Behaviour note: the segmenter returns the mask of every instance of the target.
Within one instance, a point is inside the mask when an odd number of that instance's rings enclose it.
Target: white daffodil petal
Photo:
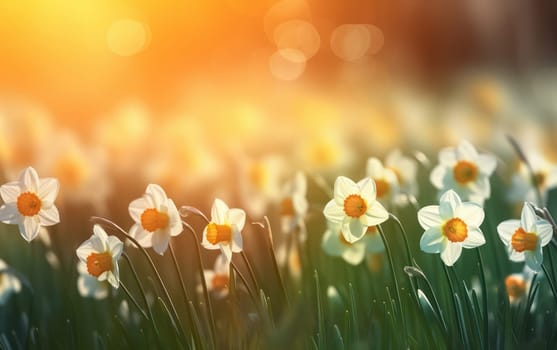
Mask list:
[[[536,224],[537,233],[539,238],[541,242],[540,243],[542,247],[548,245],[551,240],[553,236],[553,229],[550,223],[545,220],[538,220]]]
[[[495,169],[497,164],[497,161],[495,157],[491,155],[486,154],[482,154],[478,156],[477,161],[476,161],[480,171],[484,173],[484,174],[491,175]]]
[[[163,255],[166,250],[167,250],[170,238],[170,236],[163,230],[157,230],[152,236],[152,246],[154,251],[160,255]]]
[[[473,229],[468,229],[467,236],[465,240],[462,243],[463,248],[474,248],[482,245],[486,243],[485,237],[484,236],[482,232],[479,228],[471,228]]]
[[[221,244],[220,247],[222,255],[224,256],[227,263],[228,264],[231,262],[232,258],[232,253],[231,249],[229,245]]]
[[[338,233],[334,232],[331,230],[326,230],[326,231],[322,238],[321,246],[325,253],[332,256],[340,256],[342,251],[344,248]]]
[[[143,247],[147,248],[152,247],[152,233],[149,232],[145,230],[141,227],[141,225],[136,223],[130,228],[129,235],[133,237],[139,244],[142,248]]]
[[[32,216],[30,217],[25,217],[19,225],[20,232],[23,238],[29,242],[35,238],[39,234],[40,230],[40,220],[38,216]]]
[[[154,200],[156,209],[159,209],[159,206],[165,203],[166,203],[167,197],[165,192],[162,188],[162,187],[156,184],[149,184],[146,189],[145,193],[150,194]]]
[[[447,167],[448,166],[452,166],[457,160],[455,152],[456,151],[452,148],[444,148],[439,151],[439,163],[443,166]]]
[[[20,175],[20,180],[23,184],[27,190],[32,192],[37,193],[39,186],[39,178],[37,173],[35,169],[31,167],[26,167],[28,168],[24,169]]]
[[[475,203],[467,202],[463,203],[455,209],[454,216],[459,218],[463,220],[467,225],[475,227],[479,227],[482,223],[485,215],[482,206]]]
[[[109,236],[108,239],[108,247],[110,252],[113,257],[117,260],[119,259],[122,253],[123,249],[123,242],[118,239],[117,237],[113,236]]]
[[[453,217],[457,207],[461,206],[462,202],[458,194],[453,190],[447,190],[440,198],[440,214],[442,219],[449,219]]]
[[[358,192],[361,196],[368,204],[374,202],[376,199],[376,185],[374,180],[370,178],[366,178],[357,183],[359,190]]]
[[[21,187],[19,182],[15,181],[16,182],[12,182],[2,185],[0,188],[0,197],[1,195],[3,201],[6,203],[16,202],[18,198],[21,193]]]
[[[243,248],[243,241],[240,229],[236,228],[233,227],[232,232],[231,251],[235,253],[241,252]]]
[[[444,181],[447,171],[447,167],[442,165],[437,165],[432,171],[430,175],[430,181],[433,185],[435,188],[440,189],[444,187]]]
[[[375,200],[368,208],[365,214],[360,217],[360,220],[364,226],[375,226],[380,224],[384,222],[389,218],[389,214],[382,204]]]
[[[541,249],[537,249],[536,251],[524,251],[526,267],[527,266],[532,270],[537,272],[541,270],[541,265],[543,261],[543,257],[542,254]]]
[[[417,215],[419,223],[423,228],[427,230],[431,227],[440,226],[443,221],[441,218],[439,211],[440,210],[439,206],[434,205],[430,205],[422,208],[418,211]]]
[[[59,190],[59,183],[57,179],[51,178],[45,178],[39,180],[39,185],[37,194],[39,198],[43,201],[54,202],[58,194]]]
[[[12,204],[8,204],[0,207],[0,221],[7,224],[18,224],[20,221],[20,217],[16,207]]]
[[[537,221],[538,220],[533,208],[529,205],[530,204],[525,203],[522,210],[521,217],[521,227],[523,227],[526,232],[535,232],[535,225]]]
[[[443,251],[441,253],[441,258],[446,265],[448,266],[452,266],[458,260],[460,256],[462,251],[462,247],[460,244],[456,243],[448,242],[445,247]]]
[[[345,211],[344,213],[343,207],[338,206],[336,202],[334,200],[330,200],[326,205],[323,212],[327,220],[328,220],[335,223],[341,223],[343,220],[345,216]]]
[[[246,216],[245,212],[243,210],[235,208],[233,208],[228,210],[228,220],[230,225],[236,225],[236,226],[239,231],[243,230],[245,224]]]
[[[511,241],[512,237],[512,236],[520,226],[520,221],[515,219],[511,220],[507,220],[501,223],[497,226],[497,231],[501,240],[502,240],[505,245],[509,245]]]
[[[348,178],[343,176],[339,176],[336,180],[334,186],[334,199],[338,206],[344,206],[344,201],[349,195],[354,194],[359,194],[360,190],[358,186],[355,182]]]
[[[420,240],[420,249],[427,253],[437,253],[441,252],[445,244],[446,239],[443,235],[441,231],[440,227],[436,226],[428,229],[424,232]]]
[[[58,209],[54,206],[48,207],[50,208],[40,210],[39,214],[38,215],[40,219],[40,224],[44,226],[49,226],[54,225],[60,222],[60,219]]]
[[[374,157],[368,159],[366,167],[366,175],[371,178],[382,177],[384,169],[384,168],[380,160]]]
[[[350,247],[349,247],[342,252],[342,258],[348,263],[355,266],[358,265],[364,260],[365,256],[365,246],[361,244],[354,244]]]
[[[462,140],[458,145],[456,149],[456,154],[458,159],[462,159],[471,161],[475,161],[477,159],[478,155],[478,154],[475,148],[471,143],[466,140]]]
[[[525,252],[518,252],[513,249],[512,246],[509,246],[509,259],[512,261],[516,262],[520,262],[525,261]]]
[[[150,204],[145,197],[144,197],[133,200],[128,207],[128,211],[132,219],[136,222],[140,222],[141,220],[141,216],[145,210],[149,208]]]
[[[367,226],[364,226],[359,219],[352,218],[349,222],[349,228],[351,235],[357,239],[358,240],[364,235],[367,229]]]
[[[224,201],[220,200],[219,198],[215,199],[211,210],[211,219],[214,223],[219,224],[225,224],[226,218],[226,213],[228,212],[229,208]]]

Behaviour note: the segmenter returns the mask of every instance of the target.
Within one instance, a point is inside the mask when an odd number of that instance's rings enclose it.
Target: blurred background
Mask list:
[[[394,148],[431,155],[441,147],[453,145],[464,138],[503,157],[513,154],[504,134],[512,134],[523,146],[551,160],[557,158],[555,141],[557,102],[553,97],[557,84],[555,26],[557,7],[552,1],[513,2],[472,0],[452,5],[442,1],[355,1],[343,2],[304,0],[257,1],[74,1],[61,0],[48,2],[26,1],[0,3],[0,159],[5,180],[13,179],[25,165],[34,165],[42,176],[55,176],[62,182],[61,201],[93,204],[85,214],[126,212],[127,203],[141,194],[147,183],[159,183],[174,197],[186,196],[188,204],[208,205],[214,194],[229,200],[246,198],[244,188],[252,186],[259,192],[277,192],[269,179],[285,177],[297,170],[333,177],[342,169],[362,168],[367,156],[382,156]]]

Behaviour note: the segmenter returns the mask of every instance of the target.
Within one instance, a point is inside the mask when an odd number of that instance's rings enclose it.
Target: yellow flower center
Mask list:
[[[17,207],[20,214],[24,216],[33,216],[39,213],[41,209],[42,203],[36,194],[31,192],[23,192],[18,196],[17,201]]]
[[[103,272],[108,271],[112,271],[113,267],[112,256],[107,252],[100,253],[92,253],[88,256],[86,261],[87,269],[89,274],[95,277],[99,277]]]
[[[295,212],[292,199],[290,198],[286,198],[282,200],[281,205],[281,212],[280,210],[281,215],[286,216],[294,216],[295,214]]]
[[[229,278],[227,275],[221,274],[215,274],[211,282],[212,284],[212,289],[218,291],[222,290],[228,287],[229,282]]]
[[[452,242],[461,242],[465,240],[467,236],[467,227],[466,223],[459,218],[453,218],[445,223],[442,229],[445,236]]]
[[[462,160],[457,162],[453,169],[453,174],[455,179],[458,183],[463,185],[476,180],[479,171],[477,166],[473,163],[465,160]]]
[[[141,216],[141,224],[143,228],[147,231],[152,232],[156,231],[158,229],[163,229],[167,227],[169,220],[168,215],[157,210],[153,208],[149,208],[144,211]]]
[[[380,198],[381,198],[388,194],[390,190],[390,186],[388,182],[383,179],[375,179],[377,197]]]
[[[526,292],[526,284],[524,280],[516,277],[517,276],[509,276],[505,279],[505,283],[506,289],[508,294],[511,299],[515,299],[520,298],[524,296]]]
[[[367,205],[364,199],[360,195],[352,194],[345,198],[344,203],[344,211],[346,215],[354,218],[357,218],[363,215],[367,210]]]
[[[207,225],[206,238],[211,244],[215,244],[223,242],[231,242],[231,234],[232,234],[230,225],[220,225],[212,222]]]
[[[511,244],[515,251],[520,252],[527,250],[534,251],[537,245],[538,238],[536,234],[532,233],[526,233],[522,227],[520,227],[514,233],[511,240]]]

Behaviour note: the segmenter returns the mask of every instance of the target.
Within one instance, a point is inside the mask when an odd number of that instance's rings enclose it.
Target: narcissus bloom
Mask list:
[[[510,260],[517,262],[525,261],[527,266],[534,271],[540,271],[543,260],[542,251],[542,247],[546,246],[551,241],[553,233],[551,224],[545,220],[537,217],[531,205],[524,203],[520,220],[508,220],[501,223],[496,227],[500,238],[507,247]]]
[[[18,278],[9,272],[5,271],[9,266],[0,258],[0,305],[4,305],[7,301],[9,297],[12,293],[18,293],[21,289],[21,283]]]
[[[217,257],[215,261],[213,270],[204,270],[204,277],[206,281],[207,285],[207,289],[215,294],[219,298],[225,297],[228,293],[229,289],[229,272],[230,266],[227,262],[227,258],[222,254]]]
[[[301,172],[297,172],[292,180],[286,184],[283,190],[283,197],[280,205],[281,225],[282,231],[287,234],[296,230],[300,230],[300,236],[305,240],[305,224],[304,220],[308,210],[308,202],[306,197],[307,185],[307,181],[305,175]]]
[[[177,208],[173,201],[167,197],[165,192],[159,185],[153,184],[148,184],[146,191],[142,197],[131,202],[129,206],[129,213],[135,223],[131,228],[129,234],[136,239],[142,247],[152,247],[158,254],[162,255],[168,247],[170,237],[179,235],[183,229],[179,213]]]
[[[367,252],[379,252],[384,250],[384,246],[381,238],[375,226],[370,226],[367,230],[363,238],[352,243],[346,241],[341,231],[341,225],[328,221],[328,228],[322,239],[322,248],[328,255],[340,257],[348,263],[352,265],[359,265],[364,259]]]
[[[476,202],[482,204],[485,199],[489,198],[490,194],[490,186],[489,177],[495,169],[496,165],[496,157],[486,154],[478,154],[473,145],[466,141],[461,141],[456,148],[448,148],[442,149],[439,153],[439,163],[432,171],[430,178],[433,185],[442,193],[451,189],[455,191],[462,199]]]
[[[507,196],[510,201],[515,203],[528,202],[537,202],[537,190],[541,193],[542,199],[542,203],[546,203],[547,197],[547,192],[551,189],[557,187],[557,165],[551,163],[539,154],[531,153],[526,155],[531,167],[533,171],[533,179],[526,165],[521,162],[516,173],[512,176],[510,189]]]
[[[375,183],[377,200],[386,206],[392,204],[397,196],[399,195],[399,189],[397,177],[394,171],[388,168],[384,167],[380,160],[374,157],[368,159],[366,167],[366,176],[372,178]]]
[[[5,203],[0,209],[0,221],[9,224],[18,224],[20,233],[26,241],[32,241],[39,233],[41,226],[50,226],[56,224],[60,221],[59,217],[59,213],[54,203],[59,190],[59,184],[57,180],[53,178],[46,178],[40,179],[34,168],[28,167],[21,172],[19,176],[19,180],[5,184],[0,187],[0,195]]]
[[[123,244],[116,236],[108,236],[101,226],[95,225],[93,229],[93,234],[88,240],[84,242],[77,248],[76,253],[81,263],[85,265],[88,274],[94,277],[99,281],[107,281],[115,288],[119,288],[119,271],[118,262],[123,250]]]
[[[399,149],[394,149],[385,157],[385,167],[395,173],[397,180],[399,190],[399,194],[395,198],[395,205],[403,205],[408,203],[409,198],[415,198],[418,193],[418,187],[416,178],[417,176],[417,164],[416,160],[403,155]]]
[[[362,238],[365,234],[369,226],[374,226],[380,224],[388,219],[388,213],[385,209],[376,199],[376,187],[374,181],[370,178],[366,178],[357,183],[357,184],[347,177],[341,176],[336,179],[334,187],[334,198],[328,202],[324,209],[324,214],[327,219],[333,223],[341,224],[342,233],[346,241],[352,243]]]
[[[245,224],[246,215],[243,210],[235,208],[230,208],[221,200],[217,198],[214,202],[211,211],[211,221],[205,228],[203,233],[202,244],[205,248],[210,250],[219,249],[226,258],[226,264],[230,263],[233,253],[241,252],[243,245],[241,232]]]
[[[421,226],[426,230],[422,236],[420,242],[420,248],[427,253],[441,253],[441,258],[447,266],[451,266],[457,261],[461,254],[463,248],[474,248],[485,244],[485,238],[479,227],[483,221],[484,217],[484,212],[482,207],[478,204],[470,202],[462,202],[457,193],[450,189],[442,195],[440,199],[440,206],[434,205],[423,207],[418,212],[418,220]]]

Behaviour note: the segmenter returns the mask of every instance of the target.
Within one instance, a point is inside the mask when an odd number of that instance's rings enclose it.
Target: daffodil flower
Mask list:
[[[208,290],[214,293],[216,297],[222,298],[228,295],[229,287],[229,265],[225,256],[221,254],[217,257],[215,261],[213,270],[204,270],[204,277],[206,281]]]
[[[328,202],[324,209],[324,214],[327,219],[333,223],[341,224],[342,234],[347,242],[352,243],[362,238],[365,234],[369,226],[374,226],[380,224],[388,219],[388,213],[385,209],[376,199],[376,187],[374,181],[370,178],[366,178],[357,183],[357,184],[347,177],[341,176],[336,179],[334,186],[334,198]]]
[[[506,246],[511,261],[520,262],[525,261],[526,265],[535,272],[540,271],[543,260],[542,249],[545,246],[552,240],[553,232],[551,224],[545,220],[537,217],[532,207],[528,203],[524,203],[520,220],[513,219],[502,222],[496,227],[500,238]]]
[[[203,231],[202,246],[210,250],[220,249],[226,259],[227,265],[232,260],[232,253],[241,252],[243,244],[241,232],[245,224],[246,215],[243,210],[236,208],[230,208],[221,200],[217,198],[214,202],[211,211],[211,220]]]
[[[480,204],[491,195],[489,178],[495,169],[496,165],[496,157],[486,154],[478,154],[473,145],[466,141],[461,141],[456,148],[448,148],[442,149],[439,153],[439,164],[432,171],[430,177],[431,183],[442,193],[451,189],[455,191],[462,199],[476,202]]]
[[[95,225],[93,229],[93,234],[88,240],[84,242],[77,248],[76,253],[81,263],[85,265],[88,274],[94,277],[101,282],[106,280],[115,288],[119,288],[119,271],[118,262],[123,250],[123,244],[116,236],[108,236],[101,226]]]
[[[403,155],[399,149],[395,149],[385,156],[385,163],[384,161],[385,168],[389,169],[395,173],[397,180],[399,190],[399,194],[395,198],[395,205],[407,205],[409,197],[414,199],[418,193],[418,187],[416,178],[417,176],[417,165],[416,160]]]
[[[546,203],[547,197],[547,192],[551,189],[557,187],[557,165],[551,163],[539,154],[535,153],[527,154],[528,163],[529,162],[533,172],[533,181],[528,167],[521,162],[518,169],[512,176],[510,189],[506,197],[513,203],[530,202],[537,202],[537,191],[541,193],[543,203]]]
[[[388,168],[384,167],[380,160],[374,157],[368,159],[366,167],[366,175],[374,180],[375,183],[377,200],[386,206],[392,204],[399,194],[399,189],[397,176],[393,170]]]
[[[19,180],[5,184],[0,187],[0,195],[5,203],[0,209],[0,221],[9,224],[18,224],[20,233],[26,241],[31,241],[39,234],[41,226],[50,226],[56,224],[60,221],[59,213],[54,203],[59,190],[59,184],[57,180],[53,178],[39,178],[37,173],[34,168],[28,167],[21,172],[19,176]]]
[[[307,181],[305,175],[301,172],[297,172],[292,180],[286,184],[283,190],[283,197],[280,210],[282,231],[287,234],[299,229],[301,238],[305,240],[305,224],[304,220],[308,210],[308,202],[306,197],[307,185]]]
[[[420,224],[425,231],[420,240],[420,246],[421,250],[427,253],[440,253],[442,261],[448,266],[452,266],[459,258],[463,248],[474,248],[485,244],[485,238],[479,227],[483,221],[484,217],[484,212],[482,207],[478,204],[470,202],[462,202],[456,191],[450,190],[441,195],[439,206],[435,205],[428,206],[421,208],[418,212],[418,220]]]
[[[183,230],[179,213],[177,208],[173,201],[167,197],[166,192],[158,185],[149,183],[143,196],[133,201],[129,205],[129,213],[135,223],[131,228],[129,234],[136,239],[142,247],[152,247],[158,254],[162,255],[167,250],[170,238],[179,235]]]

